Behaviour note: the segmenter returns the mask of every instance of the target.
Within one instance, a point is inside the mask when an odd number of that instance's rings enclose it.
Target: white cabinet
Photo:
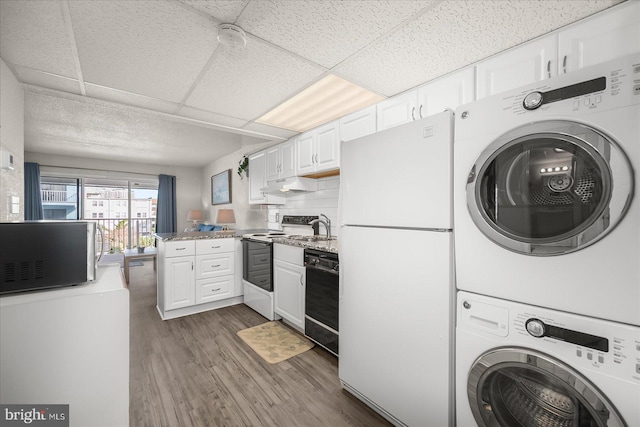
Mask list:
[[[558,73],[570,72],[585,67],[612,60],[618,57],[634,53],[640,51],[640,1],[629,1],[602,12],[568,27],[558,33]]]
[[[274,195],[266,193],[264,189],[266,186],[266,171],[267,151],[264,150],[249,156],[249,204],[284,204],[286,200],[284,196]]]
[[[347,141],[371,134],[376,132],[377,106],[373,105],[343,117],[339,120],[340,126],[340,141]]]
[[[158,267],[162,274],[164,282],[164,297],[163,306],[165,310],[172,310],[189,306],[195,304],[195,267],[194,263],[195,245],[195,241],[182,241],[178,242],[167,242],[162,249],[162,256]]]
[[[388,99],[377,104],[377,130],[379,131],[433,115],[441,112],[448,108],[453,110],[459,106],[474,100],[474,67],[468,67],[392,98]]]
[[[472,66],[460,70],[426,84],[418,88],[418,114],[420,118],[428,117],[448,109],[454,110],[459,106],[473,101],[475,94],[474,67]]]
[[[295,165],[295,138],[266,150],[266,181],[270,181],[290,177],[295,176],[296,172]]]
[[[158,309],[163,319],[168,319],[195,313],[241,302],[242,298],[236,285],[236,277],[235,256],[237,250],[234,237],[233,238],[189,240],[159,242],[158,279]]]
[[[293,326],[304,332],[305,286],[304,248],[280,244],[274,244],[274,290],[275,312]]]
[[[296,170],[298,175],[302,176],[336,169],[340,167],[339,158],[340,152],[339,121],[336,120],[304,133],[296,138]]]
[[[476,65],[476,98],[479,99],[582,68],[605,62],[640,50],[640,1],[629,1],[575,23],[560,30],[499,54]]]
[[[480,99],[534,82],[546,79],[556,75],[557,63],[557,37],[555,33],[538,39],[480,62],[476,66],[476,99]]]
[[[417,90],[412,90],[383,101],[377,104],[377,131],[381,131],[395,126],[418,119],[417,112]]]

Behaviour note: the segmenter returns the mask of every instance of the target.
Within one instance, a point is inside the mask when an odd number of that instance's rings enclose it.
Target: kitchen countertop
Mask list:
[[[153,236],[158,239],[164,241],[200,240],[205,239],[233,238],[240,237],[244,234],[263,232],[267,232],[263,229],[251,230],[230,230],[227,232],[214,231],[206,232],[185,232],[163,233],[154,233]]]
[[[276,238],[272,239],[274,243],[286,244],[287,245],[319,250],[332,253],[339,253],[339,240],[334,236],[332,236],[331,240],[326,240],[312,241],[293,239],[288,237]]]

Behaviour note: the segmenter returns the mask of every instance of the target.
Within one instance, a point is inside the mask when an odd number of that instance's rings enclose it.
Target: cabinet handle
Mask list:
[[[216,268],[221,266],[220,265],[212,265],[212,268]]]
[[[220,246],[212,246],[209,248],[213,249],[217,249],[222,247]]]
[[[267,258],[263,258],[265,259],[260,259],[261,262],[263,262],[267,261]]]
[[[216,288],[211,290],[213,291],[211,292],[216,292],[221,290],[221,288]]]
[[[547,65],[547,69],[548,77],[551,78],[551,61],[549,60]]]
[[[563,60],[563,73],[566,74],[567,72],[567,55],[564,55]]]
[[[412,107],[411,114],[412,120],[415,121],[415,114],[414,116],[415,111],[415,107]]]
[[[174,250],[178,251],[181,251],[186,249],[186,247],[181,247],[183,248],[177,248]]]
[[[191,265],[191,269],[194,270],[194,265],[192,261]]]
[[[420,105],[419,108],[419,116],[420,118],[424,117],[422,115],[422,110],[421,112],[422,108],[422,105]]]
[[[304,284],[302,280],[303,278],[303,276],[300,276],[299,281],[300,281],[300,285],[303,286],[304,286]]]

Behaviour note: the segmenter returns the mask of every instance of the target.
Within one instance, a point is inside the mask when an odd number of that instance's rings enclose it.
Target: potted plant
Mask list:
[[[139,244],[138,249],[137,247],[139,253],[143,253],[144,252],[146,247],[150,247],[152,245],[153,241],[152,237],[149,235],[143,235],[139,240]]]
[[[237,172],[241,179],[243,179],[243,172],[248,178],[249,169],[248,171],[249,164],[249,160],[247,156],[243,156],[243,158],[239,161],[239,165],[237,171]]]

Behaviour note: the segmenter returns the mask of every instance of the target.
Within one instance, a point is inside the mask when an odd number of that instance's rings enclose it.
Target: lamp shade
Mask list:
[[[233,209],[221,209],[217,210],[216,223],[221,224],[232,224],[236,222],[234,213]]]
[[[187,214],[187,216],[186,220],[189,221],[202,221],[202,212],[199,210],[189,210]]]

